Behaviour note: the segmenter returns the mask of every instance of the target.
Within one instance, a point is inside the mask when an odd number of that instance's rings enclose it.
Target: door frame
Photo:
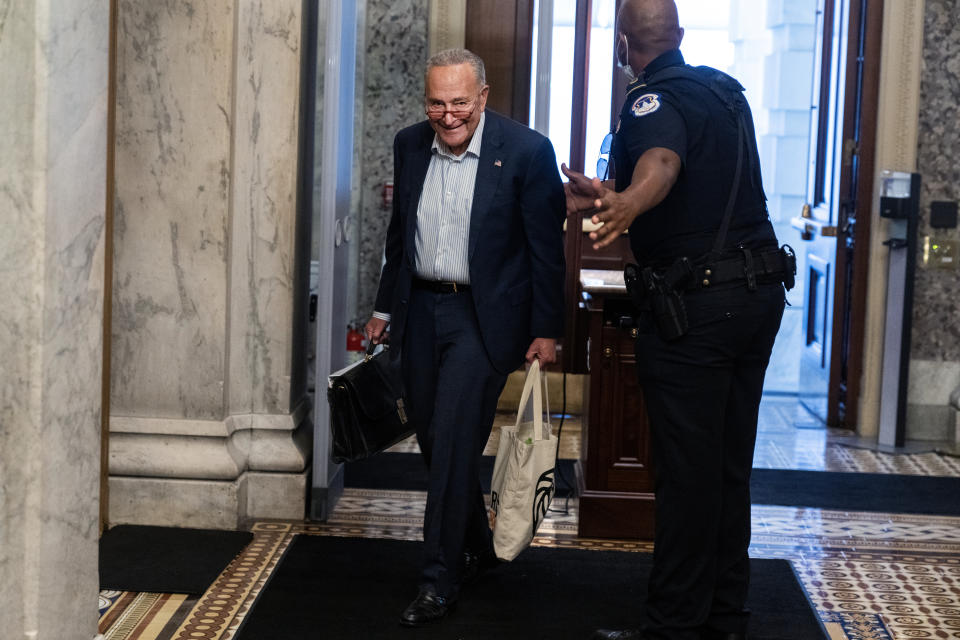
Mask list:
[[[105,238],[102,337],[101,415],[101,442],[99,500],[99,530],[101,535],[109,526],[109,462],[111,366],[113,246],[115,178],[116,123],[118,25],[118,0],[110,0],[109,19],[107,121],[106,152],[105,215],[104,240]]]
[[[843,117],[843,144],[854,141],[842,159],[837,217],[838,233],[835,261],[833,327],[827,419],[830,426],[852,429],[857,425],[864,358],[868,281],[865,275],[869,272],[870,244],[872,229],[871,218],[877,155],[877,126],[878,122],[884,14],[884,0],[851,0],[847,39],[846,81]],[[855,204],[852,213],[848,205],[851,198]],[[860,97],[859,111],[855,102]]]
[[[866,275],[865,316],[863,324],[863,353],[856,423],[858,436],[868,438],[876,436],[879,427],[882,365],[884,341],[887,282],[888,249],[884,244],[887,222],[879,218],[879,191],[877,186],[881,170],[914,172],[917,166],[921,71],[924,40],[924,0],[899,0],[883,3],[883,35],[881,39],[881,63],[875,133],[876,141],[870,213],[871,229],[867,252],[868,271]]]
[[[305,0],[309,5],[304,27],[309,30],[304,40],[306,48],[303,71],[303,108],[310,116],[303,120],[300,186],[300,204],[319,225],[310,232],[321,239],[317,259],[320,275],[317,287],[317,313],[316,317],[315,394],[312,471],[308,515],[309,519],[325,521],[332,512],[344,489],[344,466],[331,460],[330,413],[324,408],[326,383],[329,374],[347,364],[342,338],[346,323],[346,280],[339,278],[347,248],[336,243],[337,232],[350,212],[354,138],[352,107],[355,93],[358,15],[356,3],[351,0],[330,0],[322,5]],[[316,75],[323,63],[322,122],[315,123]],[[318,171],[321,177],[318,197],[313,197],[314,174]],[[321,52],[318,46],[319,28],[326,30]],[[316,127],[320,127],[319,148],[314,145]]]

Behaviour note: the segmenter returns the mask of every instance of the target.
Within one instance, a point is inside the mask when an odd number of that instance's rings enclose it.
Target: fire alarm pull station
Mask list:
[[[384,209],[388,209],[393,205],[394,189],[394,185],[393,181],[386,181],[383,186],[382,193],[382,205]]]

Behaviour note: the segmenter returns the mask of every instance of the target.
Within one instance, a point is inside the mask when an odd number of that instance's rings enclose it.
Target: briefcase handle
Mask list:
[[[375,351],[378,345],[373,342],[373,341],[368,339],[364,361],[368,361],[372,358]],[[383,342],[383,346],[385,350],[389,349],[389,345]]]

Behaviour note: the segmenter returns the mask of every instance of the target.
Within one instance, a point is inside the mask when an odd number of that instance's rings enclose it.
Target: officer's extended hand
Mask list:
[[[614,191],[608,183],[604,184],[594,203],[597,212],[592,216],[592,222],[604,225],[589,235],[594,242],[593,247],[596,250],[611,244],[624,231],[628,228],[635,218],[660,203],[669,193],[676,181],[682,167],[682,162],[676,152],[662,147],[656,147],[646,151],[636,162],[629,187],[621,192]],[[599,186],[599,181],[594,180],[594,184]]]
[[[564,183],[567,209],[567,214],[586,213],[594,211],[596,199],[602,194],[593,183],[600,183],[597,179],[591,180],[581,173],[568,168],[565,164],[561,164],[561,171],[570,180]]]
[[[594,242],[593,246],[594,250],[607,246],[616,240],[631,224],[638,214],[634,203],[627,198],[625,193],[619,193],[601,186],[602,192],[594,202],[596,212],[592,217],[592,222],[603,225],[588,235]]]

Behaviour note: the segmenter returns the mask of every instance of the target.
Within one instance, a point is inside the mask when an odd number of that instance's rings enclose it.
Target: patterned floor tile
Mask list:
[[[858,614],[827,612],[823,612],[820,617],[831,636],[831,640],[844,637],[850,640],[883,640],[892,637],[884,625],[881,616],[874,614]]]
[[[103,640],[134,640],[142,638],[151,638],[168,637],[163,635],[164,631],[182,608],[188,597],[182,594],[142,593],[103,591],[100,595],[100,618],[97,630],[103,635]]]
[[[753,465],[758,468],[788,469],[960,477],[960,458],[932,451],[942,446],[930,442],[928,453],[892,454],[852,445],[857,441],[848,430],[827,428],[802,407],[793,396],[765,396],[761,404],[758,425],[758,434]]]

